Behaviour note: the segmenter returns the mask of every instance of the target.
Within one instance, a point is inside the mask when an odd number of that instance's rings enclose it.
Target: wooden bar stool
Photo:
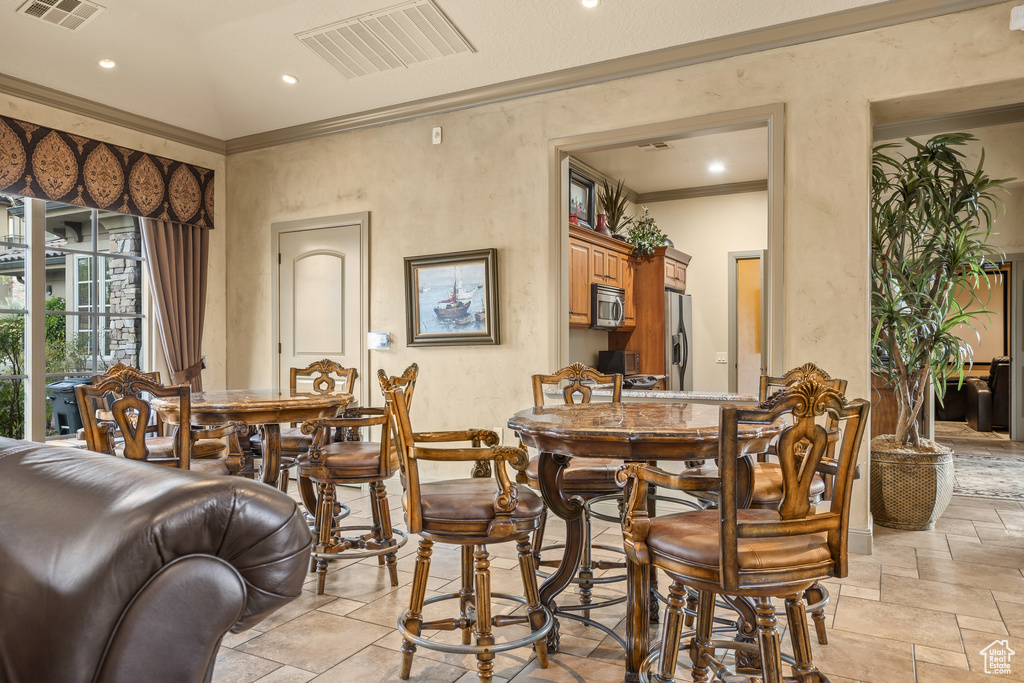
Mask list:
[[[869,403],[860,399],[847,403],[839,392],[811,379],[773,396],[762,409],[722,406],[719,439],[720,479],[709,485],[719,489],[718,508],[652,518],[645,511],[646,487],[651,484],[683,490],[709,487],[707,477],[670,474],[642,464],[627,464],[618,478],[632,489],[623,526],[625,546],[631,561],[664,570],[672,580],[660,649],[645,660],[644,670],[659,666],[652,679],[661,683],[673,682],[680,642],[687,586],[698,590],[696,630],[684,645],[692,659],[692,680],[702,682],[717,679],[741,682],[753,679],[728,672],[715,651],[722,648],[760,655],[762,683],[782,683],[782,661],[792,665],[796,679],[804,683],[828,681],[813,664],[804,604],[804,592],[820,579],[847,576],[847,545],[850,499],[859,448],[867,422]],[[740,467],[745,458],[738,437],[740,425],[777,425],[785,421],[775,446],[783,477],[783,498],[777,510],[741,509],[741,498],[749,498],[751,466]],[[756,644],[713,638],[715,595],[752,601],[756,612]],[[818,466],[827,455],[833,425],[836,429],[834,494],[825,512],[811,506],[810,488]],[[771,597],[784,598],[794,655],[781,656],[776,613]],[[826,415],[830,426],[818,423]]]
[[[509,477],[504,464],[523,470],[528,461],[524,450],[512,447],[438,447],[433,444],[482,441],[497,444],[497,435],[486,430],[477,430],[413,433],[409,418],[407,396],[400,381],[378,372],[398,447],[405,491],[403,500],[409,532],[420,534],[409,608],[398,617],[398,628],[403,637],[401,679],[409,679],[416,647],[477,657],[479,678],[484,683],[492,682],[495,653],[533,645],[541,667],[547,668],[546,636],[554,621],[549,611],[541,605],[529,539],[539,526],[543,508],[540,498],[529,490],[519,490]],[[461,546],[462,555],[462,586],[461,591],[424,600],[434,542]],[[515,541],[525,597],[491,592],[488,545]],[[417,467],[420,460],[450,462],[482,460],[493,462],[496,482],[481,478],[421,483]],[[444,600],[459,600],[458,617],[424,621],[423,607]],[[525,604],[527,615],[492,615],[491,595]],[[527,636],[496,644],[493,628],[525,623],[532,630]],[[448,644],[422,637],[424,630],[462,631],[462,644]]]
[[[302,423],[301,431],[312,438],[309,451],[297,457],[300,481],[310,481],[317,487],[313,530],[312,567],[317,573],[317,594],[324,594],[328,560],[378,557],[380,565],[386,565],[392,586],[398,586],[396,553],[409,540],[405,532],[392,526],[384,482],[398,470],[398,453],[392,440],[389,409],[367,408],[352,409],[358,416],[313,419]],[[336,485],[369,485],[372,526],[337,526]],[[332,431],[338,429],[368,430],[372,427],[381,427],[381,441],[332,441]],[[406,400],[411,401],[418,367],[414,364],[399,378],[390,378],[391,382],[400,383]],[[355,536],[345,536],[350,532],[362,532]]]

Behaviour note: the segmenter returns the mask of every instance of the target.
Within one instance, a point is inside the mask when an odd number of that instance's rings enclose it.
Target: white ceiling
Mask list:
[[[880,0],[603,0],[595,10],[584,9],[578,0],[434,0],[474,48],[474,53],[349,81],[300,43],[295,34],[394,5],[398,0],[100,0],[105,10],[74,33],[15,13],[25,0],[0,0],[0,71],[8,75],[220,139],[229,139],[374,109],[822,15],[873,4]],[[99,58],[115,58],[119,67],[108,71],[96,65]],[[300,83],[290,87],[280,80],[283,73],[295,74]]]
[[[632,146],[594,152],[573,152],[574,157],[612,178],[623,180],[626,186],[638,193],[647,193],[768,179],[768,128],[764,126],[754,129],[725,133],[718,133],[667,141],[668,149],[656,150]],[[726,169],[719,173],[709,172],[709,166],[714,162],[721,163]]]

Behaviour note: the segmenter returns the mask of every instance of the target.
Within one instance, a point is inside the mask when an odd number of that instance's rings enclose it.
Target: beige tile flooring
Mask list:
[[[875,527],[873,556],[851,556],[849,577],[829,582],[833,600],[828,606],[829,645],[814,644],[814,662],[837,683],[860,681],[875,683],[969,683],[996,678],[985,674],[980,651],[995,640],[1008,640],[1010,648],[1021,653],[1006,680],[1024,680],[1024,506],[1012,501],[956,497],[933,532],[901,532]],[[333,564],[324,596],[316,596],[313,574],[301,596],[252,630],[225,637],[213,677],[217,683],[356,682],[398,681],[401,640],[394,621],[408,600],[416,538],[399,552],[400,586],[391,588],[385,571],[373,559]],[[495,682],[611,683],[623,680],[622,650],[599,630],[562,620],[562,652],[552,655],[549,669],[539,669],[531,650],[516,650],[497,656]],[[412,681],[469,683],[476,680],[474,659],[420,649],[414,661]],[[457,549],[436,545],[427,596],[458,591],[459,559]],[[491,547],[494,590],[519,594],[521,586],[512,545]],[[365,524],[368,514],[363,493],[347,489],[340,494],[354,509],[346,523]],[[623,633],[624,604],[594,614]],[[618,542],[618,529],[595,521],[595,535],[610,545]],[[1000,455],[1024,453],[1006,440],[998,445]],[[621,594],[624,583],[599,589],[607,597]],[[558,537],[560,522],[553,520],[551,537]],[[400,507],[400,495],[391,495],[392,508]],[[688,670],[679,669],[679,681],[689,680]],[[959,453],[972,450],[971,444],[959,443]],[[449,602],[433,614],[445,616]],[[988,454],[987,446],[978,445],[978,454]],[[783,633],[784,650],[790,649]]]

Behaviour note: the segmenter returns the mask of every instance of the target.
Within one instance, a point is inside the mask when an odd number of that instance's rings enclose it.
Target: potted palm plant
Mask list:
[[[899,411],[894,434],[874,437],[871,443],[871,510],[876,522],[887,527],[918,530],[931,529],[950,501],[953,485],[952,451],[921,436],[919,418],[930,388],[941,402],[947,377],[958,376],[961,382],[972,361],[972,348],[953,332],[960,325],[972,326],[977,316],[987,313],[974,288],[1002,258],[1001,251],[988,243],[994,215],[1000,205],[993,191],[1008,181],[991,179],[984,171],[984,151],[975,170],[968,166],[962,148],[976,138],[966,132],[937,135],[923,143],[907,138],[910,148],[906,154],[896,151],[900,144],[884,144],[874,148],[872,170],[872,371],[892,388]]]

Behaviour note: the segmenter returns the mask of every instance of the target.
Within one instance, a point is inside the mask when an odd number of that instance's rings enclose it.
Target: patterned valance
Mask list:
[[[0,191],[18,195],[210,228],[214,227],[214,171],[0,115]]]

